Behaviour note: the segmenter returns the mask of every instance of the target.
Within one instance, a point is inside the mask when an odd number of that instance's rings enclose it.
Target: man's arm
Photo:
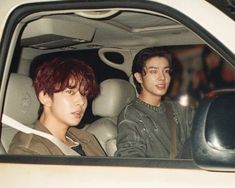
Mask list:
[[[120,157],[146,157],[145,153],[146,149],[146,146],[145,141],[141,135],[141,134],[138,129],[139,125],[135,122],[130,120],[124,120],[119,123],[118,127],[117,146],[117,150],[115,154],[115,156]]]

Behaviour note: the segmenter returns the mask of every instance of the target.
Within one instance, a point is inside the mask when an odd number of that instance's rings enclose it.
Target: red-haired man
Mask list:
[[[85,131],[75,128],[81,120],[87,107],[87,100],[96,96],[99,92],[99,88],[95,80],[95,76],[93,70],[85,63],[79,60],[71,58],[56,58],[49,61],[44,62],[37,68],[33,83],[37,96],[41,104],[40,115],[38,121],[34,124],[34,129],[48,133],[55,137],[82,156],[105,156],[105,153],[95,137],[91,134]],[[45,155],[64,155],[63,151],[48,139],[34,134],[26,134],[19,131],[13,139],[9,151],[10,154],[22,154]]]

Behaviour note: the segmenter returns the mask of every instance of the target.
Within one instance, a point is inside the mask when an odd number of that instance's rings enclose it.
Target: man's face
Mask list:
[[[167,59],[163,57],[152,57],[152,58],[146,61],[146,63],[143,74],[137,73],[136,77],[138,82],[141,84],[142,89],[140,95],[144,96],[146,99],[146,97],[154,99],[154,98],[161,99],[162,96],[165,95],[169,86],[171,78],[170,77],[170,70],[169,63]]]
[[[51,104],[50,109],[51,113],[50,114],[50,118],[54,118],[55,122],[58,122],[58,124],[63,124],[69,126],[74,126],[78,125],[82,118],[85,112],[87,105],[87,97],[80,94],[78,87],[74,88],[67,88],[63,91],[55,93],[54,93],[52,98],[51,99]]]

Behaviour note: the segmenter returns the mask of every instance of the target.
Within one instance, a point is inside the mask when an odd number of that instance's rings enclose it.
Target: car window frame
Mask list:
[[[225,57],[229,60],[234,61],[234,54],[230,51],[221,43],[209,33],[199,25],[178,11],[166,6],[159,3],[153,2],[147,2],[139,1],[131,2],[121,1],[117,2],[109,1],[102,1],[98,2],[94,0],[87,2],[48,2],[22,5],[13,10],[13,11],[9,17],[5,28],[3,33],[2,38],[0,49],[0,78],[3,79],[3,75],[5,67],[9,58],[8,50],[12,44],[11,39],[20,20],[29,15],[41,11],[61,10],[68,9],[97,9],[106,7],[110,8],[114,8],[118,7],[123,8],[143,9],[151,11],[157,11],[158,13],[173,17],[180,22],[195,32],[209,44],[212,46]],[[152,159],[133,159],[111,158],[97,158],[85,157],[87,158],[49,156],[18,156],[0,155],[0,162],[7,163],[41,164],[53,164],[76,165],[87,165],[128,166],[148,167],[181,168],[191,168],[189,169],[199,168],[194,164],[193,160],[174,160]],[[1,108],[3,105],[3,98],[0,102]],[[1,88],[4,88],[4,85],[1,85]]]

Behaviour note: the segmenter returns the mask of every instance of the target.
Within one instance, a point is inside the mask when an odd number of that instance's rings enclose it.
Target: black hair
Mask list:
[[[141,91],[141,86],[136,79],[134,75],[134,74],[138,72],[139,73],[144,74],[144,68],[146,64],[147,63],[145,62],[153,57],[163,57],[167,59],[168,60],[171,71],[172,71],[173,67],[172,58],[170,53],[165,49],[161,49],[158,47],[149,47],[141,50],[136,54],[133,61],[132,70],[133,77],[134,83],[136,87],[138,93],[142,92]]]

